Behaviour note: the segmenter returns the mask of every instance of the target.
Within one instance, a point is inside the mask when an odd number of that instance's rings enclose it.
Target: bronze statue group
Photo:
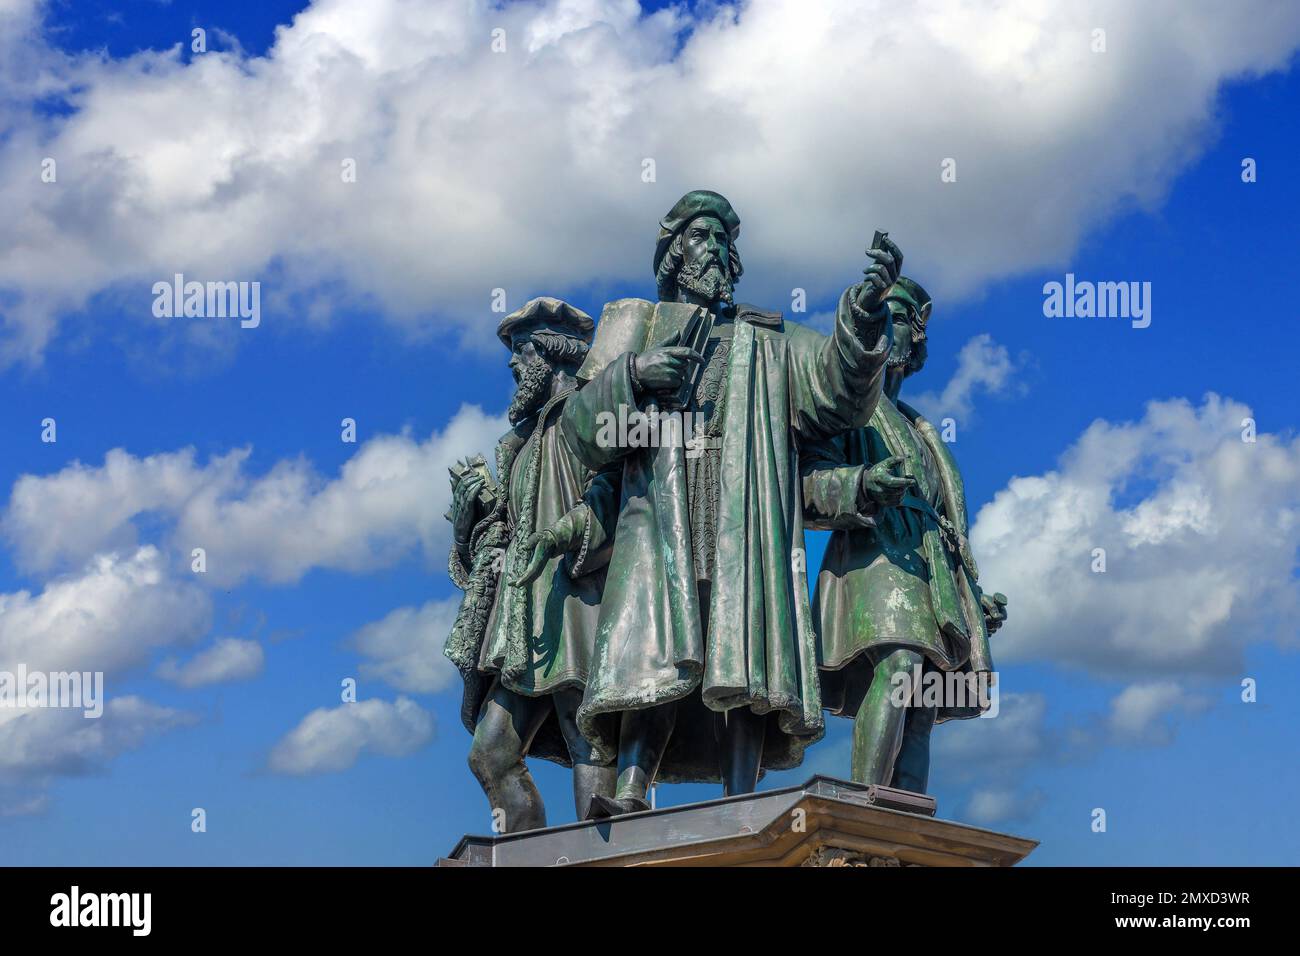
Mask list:
[[[451,578],[466,593],[444,651],[464,678],[462,720],[473,736],[468,763],[488,797],[498,830],[519,831],[546,825],[545,808],[525,762],[532,755],[571,766],[578,819],[593,819],[646,810],[648,787],[657,782],[720,782],[726,795],[752,792],[764,770],[793,768],[825,731],[824,711],[854,719],[852,778],[924,793],[928,781],[930,732],[936,722],[977,716],[987,708],[992,669],[988,637],[1006,618],[1006,598],[982,592],[967,537],[968,516],[960,471],[936,427],[898,397],[903,381],[924,367],[931,299],[918,283],[900,274],[902,254],[889,237],[877,234],[863,279],[841,293],[829,335],[732,298],[743,269],[736,243],[741,222],[727,199],[702,189],[684,196],[661,222],[654,255],[657,300],[623,299],[606,305],[600,323],[561,299],[536,298],[499,324],[517,386],[492,470],[481,456],[453,468]],[[810,600],[804,529],[832,531]],[[685,412],[695,429],[644,428]]]

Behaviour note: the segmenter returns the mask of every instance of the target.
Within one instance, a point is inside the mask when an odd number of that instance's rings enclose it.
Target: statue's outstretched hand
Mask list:
[[[882,508],[897,507],[909,489],[915,485],[916,481],[912,475],[894,475],[893,470],[904,462],[903,456],[890,456],[868,469],[863,471],[861,481],[863,495]]]
[[[887,236],[881,238],[880,247],[866,250],[866,254],[875,261],[864,270],[865,278],[855,291],[857,305],[866,312],[876,312],[901,273],[903,254],[895,242]]]
[[[981,603],[989,633],[994,633],[1007,618],[1007,597],[998,591],[992,594],[985,593],[981,595]]]

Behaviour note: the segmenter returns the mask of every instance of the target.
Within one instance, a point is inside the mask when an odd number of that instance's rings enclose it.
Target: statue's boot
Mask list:
[[[625,711],[621,717],[617,786],[613,798],[594,792],[585,818],[591,820],[650,810],[650,805],[646,797],[649,787],[657,774],[660,762],[675,724],[677,704],[670,703],[654,707]]]
[[[615,791],[616,775],[616,766],[598,766],[587,764],[575,764],[573,771],[573,787],[577,819],[588,819],[592,799],[597,796],[607,799],[611,798]]]
[[[527,768],[522,763],[497,772],[489,778],[480,777],[480,781],[492,807],[494,814],[501,813],[502,832],[516,832],[546,827],[546,815],[543,800]]]
[[[571,758],[573,791],[577,820],[587,819],[593,794],[611,798],[615,793],[617,781],[617,767],[613,765],[602,766],[594,762],[591,744],[582,735],[577,723],[576,714],[582,700],[582,691],[566,689],[557,692],[553,698],[555,712]]]
[[[626,814],[645,811],[651,809],[649,801],[643,798],[632,796],[621,798],[611,798],[594,792],[591,797],[586,817],[587,820],[596,820],[619,816]]]

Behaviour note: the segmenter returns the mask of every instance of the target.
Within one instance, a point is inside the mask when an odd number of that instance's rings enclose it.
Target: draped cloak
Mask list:
[[[861,322],[852,315],[848,291],[840,297],[831,336],[782,319],[780,314],[738,305],[720,404],[723,416],[716,507],[716,552],[707,608],[702,607],[693,555],[686,451],[677,443],[654,448],[613,447],[597,440],[602,416],[642,408],[632,387],[632,352],[614,358],[566,402],[562,417],[563,435],[577,456],[592,471],[622,461],[621,501],[596,634],[593,667],[578,715],[579,727],[601,757],[617,754],[619,713],[680,700],[682,705],[658,775],[660,780],[714,782],[720,780],[713,713],[744,706],[770,717],[761,762],[766,770],[798,766],[805,748],[824,733],[804,547],[799,444],[865,426],[880,395],[893,330],[887,320]]]

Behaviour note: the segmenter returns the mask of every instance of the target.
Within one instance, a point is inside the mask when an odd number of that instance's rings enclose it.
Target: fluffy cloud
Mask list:
[[[199,465],[192,448],[139,458],[119,448],[108,453],[101,467],[75,463],[49,476],[24,475],[15,484],[2,524],[20,565],[29,571],[42,572],[80,563],[97,553],[137,541],[136,521],[147,516],[166,519],[172,552],[188,560],[192,547],[205,548],[207,573],[197,577],[214,586],[229,586],[253,575],[274,583],[294,583],[313,567],[363,571],[385,566],[419,549],[441,561],[450,540],[445,514],[451,500],[447,469],[456,459],[476,450],[488,455],[507,426],[504,417],[487,415],[476,406],[463,406],[444,429],[421,442],[407,435],[380,436],[364,443],[333,479],[325,479],[305,460],[283,460],[261,477],[246,474],[247,450],[232,452]]]
[[[948,415],[960,421],[968,419],[972,413],[974,399],[977,393],[1001,394],[1007,392],[1021,364],[1012,358],[1005,347],[997,344],[988,333],[973,336],[958,352],[958,366],[952,377],[940,392],[929,391],[910,395],[905,391],[900,397],[936,424]]]
[[[0,594],[0,669],[105,671],[110,699],[114,677],[148,665],[160,651],[192,646],[210,629],[212,604],[206,586],[228,586],[251,575],[273,582],[295,581],[314,566],[367,571],[419,550],[441,562],[447,547],[448,465],[471,451],[489,452],[507,422],[468,405],[441,431],[420,442],[406,435],[380,437],[363,444],[333,479],[322,478],[304,460],[283,461],[261,477],[245,474],[246,451],[233,452],[200,464],[191,449],[140,458],[114,449],[99,468],[76,463],[50,476],[24,476],[16,482],[2,522],[17,564],[31,573],[54,575],[41,591]],[[188,718],[127,698],[117,698],[99,720],[75,723],[64,710],[0,712],[0,767],[40,781],[103,761]],[[346,711],[313,713],[276,748],[272,767],[295,774],[350,765],[363,748],[396,755],[409,752],[432,736],[432,718],[403,697],[394,705],[371,700]],[[456,608],[451,600],[397,611],[359,631],[354,640],[366,661],[361,672],[407,692],[437,692],[455,676],[440,650]],[[158,664],[156,675],[188,688],[260,674],[264,653],[257,640],[222,638],[184,662],[171,655]],[[36,813],[47,803],[43,783],[0,793],[0,814]],[[191,574],[187,556],[195,545],[207,549],[207,575]],[[139,543],[138,524],[164,536],[166,549]]]
[[[54,775],[75,775],[90,772],[121,753],[135,749],[156,735],[195,722],[194,715],[153,704],[134,695],[108,699],[103,716],[97,719],[86,719],[80,710],[62,709],[34,710],[0,709],[0,766],[6,786],[21,783],[41,785]]]
[[[1011,600],[1009,621],[994,641],[999,665],[1033,660],[1052,662],[1124,682],[1103,712],[1077,712],[1062,704],[1067,725],[1049,725],[1042,695],[1003,693],[998,718],[949,724],[935,734],[936,765],[944,778],[976,786],[963,813],[980,823],[1023,820],[1041,806],[1043,794],[1022,784],[1033,766],[1051,762],[1092,760],[1106,746],[1169,746],[1181,721],[1207,711],[1211,699],[1197,683],[1239,674],[1243,649],[1250,643],[1287,640],[1300,600],[1294,568],[1300,541],[1300,438],[1264,433],[1243,442],[1248,406],[1210,394],[1198,405],[1181,400],[1151,402],[1137,422],[1095,422],[1062,454],[1057,468],[1042,475],[1014,478],[978,515],[971,537],[985,586],[1006,590]],[[1106,571],[1094,572],[1094,548],[1105,548]]]
[[[381,680],[398,690],[410,693],[434,693],[450,686],[458,675],[454,667],[442,653],[443,645],[453,625],[460,601],[459,596],[426,602],[422,607],[403,607],[394,610],[378,621],[365,625],[352,638],[353,645],[366,659],[360,668],[362,676]]]
[[[1300,38],[1300,7],[1243,0],[1227,18],[1217,3],[1172,0],[1046,5],[1030,0],[828,1],[817,6],[781,0],[642,13],[636,0],[562,0],[470,5],[402,0],[319,0],[281,29],[266,57],[233,52],[143,51],[125,59],[64,55],[45,45],[33,3],[8,0],[0,71],[0,197],[8,218],[0,239],[0,297],[4,360],[39,360],[60,315],[107,291],[148,323],[152,283],[179,271],[200,279],[266,279],[265,326],[327,314],[333,303],[363,303],[410,327],[454,324],[484,340],[489,289],[504,287],[515,304],[537,293],[571,294],[598,279],[650,282],[648,262],[656,221],[684,189],[708,185],[725,191],[744,217],[745,298],[780,303],[796,285],[824,300],[856,276],[873,226],[890,226],[929,289],[948,298],[1020,270],[1065,261],[1082,236],[1121,209],[1153,204],[1213,136],[1215,92],[1226,79],[1283,68]],[[62,96],[70,108],[53,116],[29,107],[37,96]],[[40,182],[39,158],[58,161],[58,183]],[[357,181],[346,184],[339,173],[345,159],[356,159]],[[956,160],[957,181],[939,181],[944,159]],[[641,180],[645,159],[655,161],[655,182]],[[1093,52],[1097,28],[1106,30],[1106,52]],[[491,48],[497,28],[504,30],[505,51]]]
[[[999,662],[1042,660],[1081,667],[1098,676],[1124,679],[1237,674],[1246,643],[1286,640],[1300,600],[1293,567],[1300,542],[1300,439],[1261,432],[1255,442],[1243,441],[1243,421],[1252,415],[1248,406],[1211,394],[1197,407],[1184,400],[1151,402],[1140,420],[1126,423],[1094,422],[1062,456],[1056,469],[1042,475],[1014,478],[978,515],[971,537],[984,584],[1010,596],[1010,621],[996,639]],[[1094,549],[1105,548],[1105,573],[1094,573]]]
[[[169,579],[157,548],[145,546],[128,556],[106,554],[95,557],[83,571],[54,579],[38,594],[22,591],[0,594],[0,669],[13,670],[19,662],[31,670],[58,671],[102,671],[111,676],[142,664],[160,648],[189,644],[197,640],[209,626],[211,607],[207,593],[191,583]]]
[[[101,553],[79,571],[54,578],[38,593],[23,591],[0,594],[0,672],[103,672],[106,703],[101,717],[87,720],[82,709],[0,709],[0,816],[39,813],[49,804],[46,789],[54,776],[84,774],[164,731],[193,722],[193,715],[154,705],[135,696],[113,697],[114,679],[144,664],[161,648],[191,645],[209,626],[211,607],[207,593],[192,583],[169,578],[158,550],[148,545],[126,555]]]
[[[155,672],[161,677],[186,688],[192,688],[230,681],[247,680],[261,673],[264,662],[264,653],[261,645],[255,640],[232,638],[222,638],[181,665],[173,658],[167,658]]]
[[[1106,727],[1112,741],[1117,744],[1165,746],[1173,740],[1175,718],[1179,716],[1200,713],[1208,708],[1210,702],[1201,695],[1189,692],[1183,685],[1174,681],[1155,681],[1129,685],[1111,701]]]
[[[393,757],[407,756],[430,743],[434,733],[434,718],[408,698],[398,697],[394,703],[373,699],[344,704],[332,709],[320,708],[313,711],[271,749],[268,768],[277,774],[299,775],[342,771],[354,765],[363,752],[373,752]]]
[[[0,818],[36,815],[45,812],[50,803],[49,788],[56,777],[85,775],[101,771],[106,764],[123,753],[137,749],[163,733],[196,723],[196,715],[151,703],[134,695],[108,699],[101,717],[88,720],[79,709],[47,709],[33,710],[0,708]]]

